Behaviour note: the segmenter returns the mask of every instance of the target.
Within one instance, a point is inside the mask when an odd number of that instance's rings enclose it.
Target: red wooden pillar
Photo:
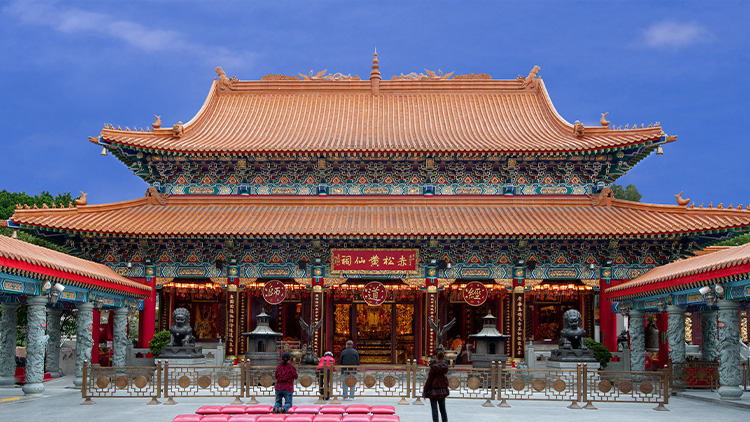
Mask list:
[[[91,355],[91,360],[92,364],[99,364],[99,352],[100,332],[101,326],[100,322],[101,318],[101,314],[99,309],[93,309],[92,335],[93,345]]]
[[[128,279],[148,285],[151,289],[149,296],[143,299],[143,309],[139,313],[139,347],[144,348],[148,348],[149,344],[155,333],[156,309],[156,293],[154,271],[154,267],[148,266],[146,270],[147,277],[143,278],[130,278]]]
[[[606,293],[606,289],[616,286],[628,280],[612,280],[600,278],[599,304],[600,336],[600,342],[606,346],[611,351],[617,351],[617,337],[619,333],[617,331],[617,314],[612,311],[612,301],[609,299],[610,295]]]
[[[668,331],[668,320],[669,314],[665,312],[658,314],[657,321],[657,327],[659,334],[659,368],[663,368],[667,363],[669,356],[669,350],[670,348],[668,342],[667,329]]]

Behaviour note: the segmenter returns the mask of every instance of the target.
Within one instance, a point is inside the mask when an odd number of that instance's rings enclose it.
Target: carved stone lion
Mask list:
[[[193,331],[189,324],[190,318],[190,312],[185,308],[176,308],[173,313],[173,324],[169,330],[171,334],[169,346],[195,346],[195,338],[193,334]]]
[[[584,342],[586,331],[581,327],[582,319],[580,312],[574,309],[570,309],[563,314],[563,329],[561,330],[559,344],[559,349],[587,349]]]

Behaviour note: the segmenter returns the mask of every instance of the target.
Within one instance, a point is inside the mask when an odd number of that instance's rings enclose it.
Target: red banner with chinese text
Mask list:
[[[392,275],[417,274],[417,250],[407,249],[337,249],[332,251],[332,260],[331,271],[332,275],[353,274]]]

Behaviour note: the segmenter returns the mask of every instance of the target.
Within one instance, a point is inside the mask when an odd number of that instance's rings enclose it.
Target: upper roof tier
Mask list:
[[[24,228],[118,236],[175,237],[222,237],[226,236],[265,237],[411,237],[420,236],[534,238],[625,238],[671,236],[750,228],[750,211],[738,209],[700,208],[643,204],[594,195],[590,197],[503,197],[321,196],[193,197],[188,196],[148,197],[124,202],[63,209],[17,209],[10,221]]]
[[[381,81],[378,73],[365,80],[337,75],[302,76],[267,75],[259,81],[241,81],[228,77],[218,68],[219,77],[212,85],[204,105],[191,121],[168,128],[156,128],[152,131],[120,130],[108,124],[93,141],[151,151],[193,154],[336,153],[416,153],[486,153],[509,154],[582,153],[615,149],[660,141],[665,134],[659,126],[616,130],[607,126],[585,127],[565,121],[555,110],[536,67],[528,77],[511,80],[491,80],[488,75],[412,75]]]

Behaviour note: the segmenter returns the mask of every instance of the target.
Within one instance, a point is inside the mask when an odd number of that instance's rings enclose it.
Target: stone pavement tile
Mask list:
[[[668,406],[669,412],[652,411],[654,404],[641,404],[623,403],[616,404],[596,403],[597,410],[575,410],[567,408],[568,402],[510,401],[511,408],[481,407],[485,400],[448,399],[446,405],[450,421],[475,422],[530,420],[575,420],[579,422],[631,422],[635,420],[641,422],[684,422],[708,420],[720,420],[724,422],[745,421],[750,418],[750,410],[731,407],[680,397],[671,397]],[[0,402],[0,421],[13,420],[46,421],[62,418],[73,421],[120,422],[134,421],[141,422],[169,422],[178,414],[193,414],[198,407],[210,404],[229,405],[234,398],[178,398],[176,405],[147,405],[149,398],[128,399],[106,398],[95,399],[96,404],[82,407],[80,391],[67,387],[72,385],[72,376],[45,383],[46,390],[42,398],[24,398],[20,389],[0,389],[0,399],[17,397],[21,399]],[[398,405],[399,398],[358,398],[345,404],[357,403],[393,405],[402,422],[423,422],[432,420],[429,402],[422,406],[410,405]],[[317,399],[308,397],[295,397],[294,404],[313,404]],[[260,404],[273,404],[273,397],[259,397]]]

